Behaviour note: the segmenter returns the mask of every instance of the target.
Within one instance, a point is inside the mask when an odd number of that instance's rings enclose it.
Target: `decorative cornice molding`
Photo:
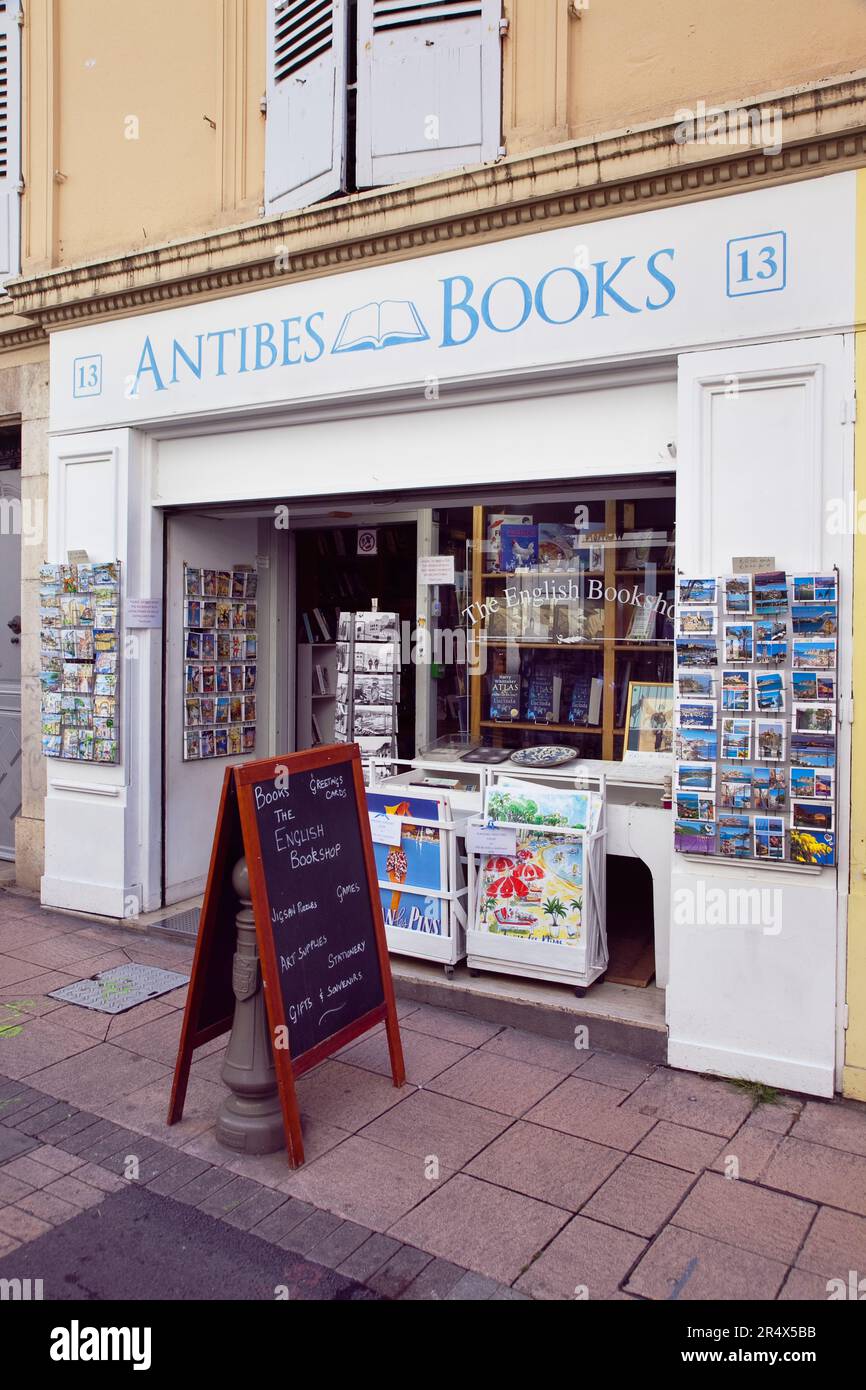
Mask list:
[[[195,298],[212,298],[343,271],[367,262],[395,260],[467,243],[491,241],[569,223],[579,223],[860,167],[866,164],[866,72],[790,91],[761,95],[725,108],[736,112],[770,108],[780,124],[779,150],[678,142],[681,114],[663,122],[567,144],[411,184],[338,198],[303,210],[121,256],[23,277],[6,287],[15,313],[27,317],[32,328],[14,328],[20,342],[37,342],[47,330],[97,318],[122,316]],[[11,345],[0,318],[0,346]]]

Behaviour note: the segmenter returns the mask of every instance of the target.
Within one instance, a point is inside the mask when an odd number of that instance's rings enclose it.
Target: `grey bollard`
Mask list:
[[[273,1152],[285,1146],[285,1136],[263,991],[246,860],[240,859],[232,872],[232,886],[240,901],[240,908],[236,916],[237,945],[233,963],[232,981],[236,1001],[232,1029],[221,1075],[232,1093],[221,1106],[216,1128],[217,1141],[238,1153],[257,1155]]]

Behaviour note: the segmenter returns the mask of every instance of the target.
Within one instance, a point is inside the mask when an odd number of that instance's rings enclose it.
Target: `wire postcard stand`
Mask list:
[[[606,845],[607,835],[604,773],[585,780],[597,782],[600,805],[598,823],[593,830],[519,822],[490,821],[480,814],[467,820],[468,900],[467,950],[469,970],[521,975],[571,985],[579,995],[604,974],[608,963],[608,949],[606,932]],[[519,838],[528,834],[565,842],[580,841],[582,849],[582,883],[583,889],[580,934],[576,942],[543,939],[528,929],[525,936],[514,934],[518,927],[499,932],[480,925],[480,897],[484,875],[479,861],[496,856],[485,850],[470,849],[473,830],[514,829]]]
[[[397,883],[391,878],[377,878],[384,901],[386,893],[423,900],[433,900],[441,905],[440,920],[443,930],[438,932],[389,925],[384,911],[387,944],[390,952],[441,963],[449,980],[453,975],[454,965],[466,957],[467,898],[468,894],[464,858],[458,850],[458,839],[465,839],[466,821],[454,818],[446,794],[419,787],[388,786],[374,782],[367,790],[441,801],[448,803],[449,819],[434,819],[409,815],[387,815],[387,821],[402,827],[406,825],[434,830],[439,834],[442,852],[443,880],[439,887],[415,884],[408,880]],[[374,844],[386,842],[376,838],[376,814],[370,812]]]

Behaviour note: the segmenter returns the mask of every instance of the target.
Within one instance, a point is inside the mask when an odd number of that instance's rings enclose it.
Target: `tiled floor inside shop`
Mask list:
[[[370,1034],[300,1080],[298,1090],[308,1162],[293,1173],[280,1152],[263,1158],[237,1157],[216,1143],[213,1126],[225,1091],[219,1074],[226,1037],[201,1048],[194,1061],[183,1123],[168,1129],[165,1118],[186,990],[182,989],[113,1017],[60,1003],[48,991],[129,960],[187,971],[192,947],[41,910],[32,896],[0,888],[0,1244],[0,1273],[9,1274],[30,1245],[127,1189],[131,1181],[389,1298],[828,1299],[832,1281],[866,1268],[866,1106],[780,1096],[761,1104],[750,1089],[591,1048],[576,1051],[573,1037],[547,1038],[461,1013],[406,1001],[398,1005],[408,1080],[400,1092],[391,1083],[383,1033]],[[128,1179],[130,1154],[139,1160],[138,1179]]]

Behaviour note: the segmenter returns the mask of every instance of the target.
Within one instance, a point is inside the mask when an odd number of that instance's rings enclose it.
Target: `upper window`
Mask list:
[[[21,49],[19,19],[20,0],[0,0],[0,283],[19,273],[20,245],[20,59]]]
[[[416,179],[465,165],[496,159],[500,146],[501,74],[501,0],[276,0],[272,0],[269,30],[265,202],[268,213],[294,209],[349,188],[378,186]]]

